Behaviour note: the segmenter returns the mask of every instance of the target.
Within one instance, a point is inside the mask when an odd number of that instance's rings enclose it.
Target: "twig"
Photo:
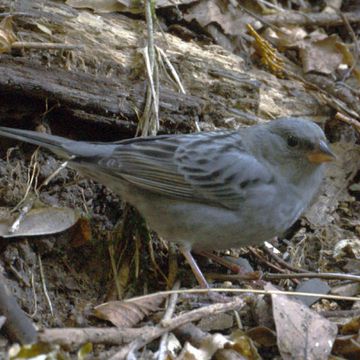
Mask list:
[[[210,305],[199,309],[193,310],[184,314],[168,320],[163,320],[160,325],[154,327],[152,332],[143,335],[141,338],[137,339],[137,343],[136,345],[138,349],[141,348],[163,334],[169,332],[178,327],[190,322],[196,321],[208,316],[225,312],[240,308],[244,306],[244,302],[241,298],[237,297],[232,301],[227,303]],[[110,360],[124,360],[129,352],[133,349],[125,345],[118,353],[113,356]]]
[[[275,9],[278,11],[282,12],[285,11],[282,7],[276,5],[271,3],[271,2],[264,0],[258,0],[258,2],[270,8]]]
[[[248,249],[250,253],[267,266],[272,269],[281,273],[285,272],[285,270],[281,268],[269,261],[264,257],[259,254],[258,253],[253,247],[249,246]]]
[[[37,191],[41,190],[41,188],[47,186],[52,179],[60,173],[63,169],[67,167],[69,161],[70,161],[75,158],[75,155],[72,155],[69,159],[62,163],[53,173],[48,176],[38,188]]]
[[[38,308],[37,295],[35,285],[35,279],[34,274],[31,270],[31,283],[33,296],[34,302],[34,310],[32,314],[28,316],[30,316],[30,318],[34,318],[36,316]]]
[[[113,327],[107,328],[62,328],[44,329],[39,332],[39,341],[52,344],[58,344],[72,349],[79,348],[83,343],[89,342],[96,344],[121,345],[128,343],[148,332],[152,330],[153,328],[149,326],[145,326],[141,328],[117,328]]]
[[[253,17],[257,20],[266,25],[276,29],[279,32],[285,35],[285,31],[280,28],[279,26],[282,26],[282,24],[274,24],[268,21],[265,16],[260,16],[249,10],[245,7],[238,4],[239,8],[246,13]],[[286,15],[288,13],[287,11]]]
[[[172,294],[169,299],[168,302],[167,308],[163,317],[162,321],[166,321],[170,319],[173,315],[175,311],[177,301],[178,297],[178,294]],[[168,343],[168,334],[170,333],[166,332],[168,333],[163,334],[160,341],[158,355],[158,360],[165,360],[167,356],[166,352]],[[173,290],[178,290],[180,287],[180,282],[178,281],[173,285]]]
[[[280,26],[294,25],[299,26],[334,26],[343,25],[343,20],[339,15],[332,13],[308,13],[306,14],[298,12],[292,12],[288,11],[273,15],[269,15],[261,17],[257,17],[257,19],[268,25],[275,26],[273,25]],[[344,14],[350,23],[360,23],[360,12],[350,12]]]
[[[161,269],[156,260],[153,247],[153,242],[149,233],[149,231],[145,225],[145,229],[146,233],[145,232],[146,239],[145,239],[148,245],[149,254],[150,256],[150,260],[155,269],[155,270],[165,281],[165,283],[168,283],[168,279],[164,273]]]
[[[263,247],[263,250],[273,259],[281,265],[287,269],[295,272],[302,273],[310,273],[310,271],[292,266],[282,259],[272,251],[266,247]]]
[[[150,341],[162,335],[163,333],[168,332],[190,321],[195,321],[200,318],[212,314],[236,309],[242,305],[242,300],[238,298],[235,301],[224,304],[217,304],[195,310],[175,318],[169,326],[166,322],[163,326],[151,327],[147,326],[139,329],[122,329],[110,328],[106,329],[100,328],[84,328],[80,329],[76,328],[46,329],[39,333],[39,340],[43,342],[54,343],[65,346],[69,346],[72,348],[78,347],[82,344],[89,342],[96,344],[102,343],[107,344],[120,345],[130,342],[139,337],[145,338]],[[322,298],[335,300],[360,301],[359,297],[350,297],[334,295],[296,292],[291,292],[275,290],[237,289],[232,289],[220,288],[218,289],[202,289],[172,290],[155,293],[135,298],[129,300],[150,298],[155,296],[164,295],[170,295],[175,293],[184,294],[219,292],[275,295],[280,294],[282,295],[311,297],[318,296]],[[216,308],[218,312],[213,312]]]
[[[36,199],[35,195],[28,196],[33,185],[35,189],[37,185],[37,181],[40,169],[38,161],[37,162],[38,150],[40,148],[37,148],[32,155],[31,158],[27,173],[27,186],[25,194],[20,202],[16,206],[12,211],[15,211],[20,208],[20,204],[22,206],[16,219],[10,227],[9,232],[11,234],[15,233],[19,228],[21,222],[32,208],[34,203]]]
[[[9,233],[12,234],[16,232],[19,229],[21,221],[22,221],[30,210],[31,210],[36,199],[36,197],[34,196],[32,196],[28,198],[25,204],[20,210],[19,214],[16,219],[11,226],[9,230]]]
[[[157,132],[159,127],[159,117],[158,113],[159,107],[158,93],[155,88],[154,76],[155,72],[151,68],[157,69],[156,64],[152,65],[149,53],[148,47],[145,47],[143,51],[144,58],[148,76],[149,84],[147,92],[147,106],[144,107],[149,110],[143,114],[144,119],[142,127],[142,135],[148,135],[149,133],[154,136]],[[149,118],[151,117],[150,112],[151,104],[154,111],[155,117],[155,123]]]
[[[32,13],[20,12],[3,12],[5,13],[0,13],[0,18],[9,16],[16,17],[14,16],[25,17],[40,17],[40,15],[30,14]]]
[[[171,290],[163,291],[158,292],[132,298],[124,301],[137,301],[158,296],[163,296],[170,295],[174,293],[187,294],[204,294],[215,292],[223,292],[239,294],[243,293],[248,294],[278,295],[296,296],[296,297],[300,296],[311,297],[317,296],[326,299],[336,300],[353,301],[357,302],[360,301],[360,297],[356,297],[333,295],[315,293],[293,292],[289,291],[273,290],[246,289],[225,288],[212,288],[208,289],[183,289],[175,291]],[[308,274],[294,274],[297,275],[302,275],[306,276]]]
[[[313,273],[307,272],[309,273],[296,273],[280,274],[266,273],[260,278],[267,281],[271,280],[284,279],[309,278],[314,278],[344,280],[349,280],[355,282],[360,282],[360,276],[348,274],[328,273]],[[225,279],[230,281],[235,280],[248,280],[248,277],[246,275],[236,274],[219,274],[211,273],[207,275],[211,278],[224,281]]]
[[[38,147],[32,155],[30,163],[27,172],[27,186],[25,194],[19,203],[15,207],[12,211],[17,211],[21,205],[25,202],[25,206],[23,208],[20,212],[19,218],[21,217],[20,221],[23,217],[31,208],[32,204],[36,199],[33,197],[28,198],[33,183],[35,184],[34,186],[36,189],[37,179],[40,170],[39,168],[39,164],[37,160],[38,152]],[[10,232],[16,231],[20,223],[17,219],[11,228]],[[26,213],[24,215],[20,214],[22,212]]]
[[[330,317],[349,318],[359,317],[360,315],[360,309],[355,309],[353,310],[344,310],[324,311],[320,311],[319,314],[324,317]]]
[[[40,274],[42,286],[46,300],[47,302],[52,316],[54,316],[54,314],[52,304],[49,296],[47,290],[45,278],[43,269],[42,262],[40,255],[38,255],[38,260],[39,264]]]
[[[136,339],[147,343],[159,337],[167,332],[173,331],[174,329],[192,321],[196,321],[206,316],[234,310],[243,306],[243,300],[238,297],[226,304],[217,304],[211,305],[185,313],[154,327],[146,326],[139,328],[78,328],[45,329],[39,332],[39,341],[53,344],[57,344],[73,348],[77,348],[86,342],[90,342],[94,344],[102,344],[121,345],[132,342]],[[171,293],[181,293],[181,291],[177,290]],[[129,350],[128,347],[124,353],[127,354]],[[120,359],[118,357],[113,359]]]
[[[360,122],[357,120],[343,114],[339,112],[335,115],[335,117],[336,119],[344,122],[352,126],[360,133]]]
[[[37,338],[37,333],[35,328],[31,320],[27,316],[17,303],[14,297],[9,290],[6,285],[6,281],[2,274],[0,274],[0,313],[6,317],[5,330],[10,338],[14,341],[19,342],[22,344],[27,344],[35,342]]]
[[[27,287],[29,287],[31,286],[28,280],[22,276],[12,264],[8,264],[8,267],[9,269],[16,278],[16,279]]]
[[[84,45],[76,45],[61,43],[50,43],[30,42],[26,42],[16,41],[11,44],[11,48],[14,49],[38,49],[42,50],[46,49],[48,50],[52,49],[67,50],[77,50],[84,49]]]
[[[181,93],[186,94],[185,88],[184,87],[177,72],[172,64],[168,58],[166,54],[162,49],[157,46],[155,48],[162,60],[163,59],[164,60],[169,69],[172,76],[174,80],[176,85],[178,86]]]
[[[145,0],[145,14],[147,26],[147,40],[148,44],[142,51],[146,67],[146,71],[148,78],[148,82],[145,107],[139,124],[142,136],[152,135],[156,135],[159,128],[159,82],[158,67],[155,56],[154,37],[153,25],[152,6],[151,0]],[[153,108],[153,114],[149,111]]]
[[[117,298],[119,298],[120,300],[122,293],[121,286],[119,280],[117,268],[115,259],[115,255],[114,246],[112,241],[109,241],[108,249],[109,253],[110,261],[111,265],[116,288]]]

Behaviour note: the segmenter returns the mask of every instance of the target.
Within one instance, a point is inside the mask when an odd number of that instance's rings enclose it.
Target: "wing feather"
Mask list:
[[[231,209],[238,209],[243,202],[247,191],[257,183],[270,184],[273,180],[273,176],[268,169],[252,156],[248,154],[242,143],[240,132],[222,131],[210,133],[200,133],[189,135],[167,136],[127,141],[118,145],[110,157],[100,159],[99,164],[109,172],[139,187],[171,197],[188,200],[213,203]]]

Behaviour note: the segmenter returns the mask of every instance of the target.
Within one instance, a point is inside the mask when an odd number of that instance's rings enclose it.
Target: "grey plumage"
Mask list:
[[[230,130],[182,135],[168,135],[127,140],[116,143],[93,143],[74,141],[46,134],[16,129],[0,128],[0,135],[43,146],[61,156],[72,157],[68,165],[107,186],[137,208],[145,218],[152,229],[168,240],[176,242],[186,249],[219,249],[260,243],[282,233],[291,226],[307,207],[318,190],[323,176],[323,162],[331,160],[333,155],[327,146],[324,133],[316,124],[302,119],[288,118],[234,131]],[[314,157],[309,161],[309,154],[323,154],[320,158]]]

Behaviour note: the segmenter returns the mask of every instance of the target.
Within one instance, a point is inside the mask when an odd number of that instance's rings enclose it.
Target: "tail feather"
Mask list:
[[[41,146],[46,148],[50,150],[56,154],[62,157],[68,158],[72,155],[64,149],[64,145],[71,140],[66,139],[61,137],[33,131],[12,128],[0,127],[0,135],[5,137]]]
[[[106,156],[111,154],[116,145],[103,143],[93,143],[71,140],[58,136],[27,130],[3,127],[0,127],[0,136],[10,138],[45,147],[57,155],[67,159],[74,156],[77,157],[83,157]]]

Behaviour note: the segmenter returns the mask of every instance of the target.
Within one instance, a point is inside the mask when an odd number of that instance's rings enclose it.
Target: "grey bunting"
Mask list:
[[[263,124],[237,130],[226,130],[175,135],[165,135],[131,139],[113,143],[94,143],[70,140],[57,136],[31,131],[0,127],[0,136],[11,138],[42,146],[62,157],[69,159],[69,166],[77,170],[82,174],[103,184],[139,210],[152,230],[165,239],[176,242],[202,287],[208,287],[207,282],[191,254],[191,250],[207,250],[224,249],[259,244],[281,234],[292,225],[307,208],[318,191],[323,177],[324,163],[334,160],[335,156],[329,147],[322,129],[314,123],[300,118],[283,118]]]

